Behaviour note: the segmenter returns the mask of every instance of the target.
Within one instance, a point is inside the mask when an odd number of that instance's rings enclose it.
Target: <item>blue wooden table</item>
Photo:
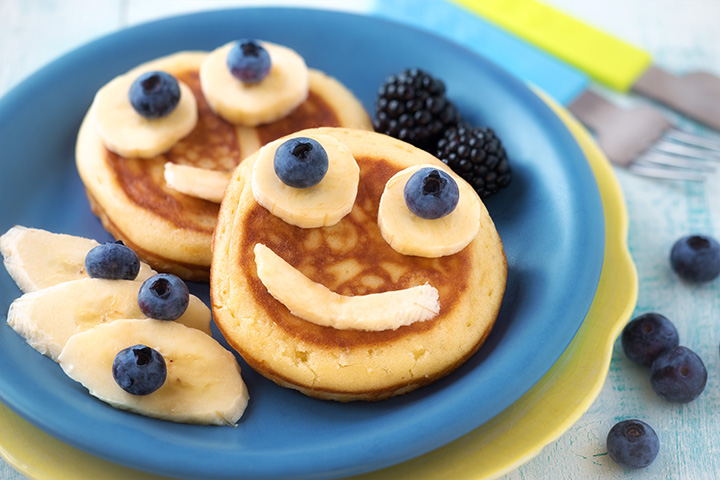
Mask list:
[[[714,174],[703,184],[644,179],[618,168],[614,169],[625,196],[630,219],[629,246],[639,274],[639,295],[635,315],[652,311],[663,313],[677,325],[682,343],[701,355],[709,371],[707,388],[697,400],[685,405],[668,404],[657,397],[650,387],[647,371],[629,362],[617,343],[605,387],[587,412],[559,440],[546,446],[538,456],[504,477],[508,479],[593,479],[616,478],[651,479],[720,479],[720,431],[720,279],[700,287],[684,283],[671,270],[668,259],[670,248],[676,239],[690,233],[704,233],[720,239],[720,171]],[[182,12],[235,5],[258,5],[272,2],[189,0],[173,2],[158,0],[76,0],[64,2],[5,0],[0,3],[0,96],[35,70],[73,48],[106,33],[140,22]],[[656,63],[678,73],[704,68],[720,76],[720,0],[608,0],[601,2],[586,0],[545,0],[551,4],[651,52]],[[661,452],[653,466],[639,472],[621,469],[606,455],[605,436],[614,423],[625,418],[640,418],[653,426],[661,438]],[[274,2],[286,5],[308,5],[365,12],[392,10],[387,4],[365,0],[338,2],[317,0]],[[640,98],[596,89],[623,106],[645,102]],[[0,478],[12,480],[25,478],[0,459]],[[685,127],[720,138],[668,110],[667,115]]]

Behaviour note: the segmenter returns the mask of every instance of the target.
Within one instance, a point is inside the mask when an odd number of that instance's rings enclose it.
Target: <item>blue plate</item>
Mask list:
[[[0,400],[32,423],[65,442],[96,455],[130,467],[175,477],[213,479],[246,478],[330,478],[362,473],[395,464],[440,447],[489,420],[520,397],[553,365],[576,333],[592,301],[600,274],[604,248],[603,212],[594,176],[573,137],[545,104],[522,83],[477,55],[439,38],[383,20],[335,12],[291,9],[241,9],[188,15],[145,24],[101,38],[46,66],[0,100],[1,232],[16,224],[107,240],[109,236],[91,212],[74,165],[74,146],[77,129],[98,88],[115,76],[144,61],[185,49],[209,50],[238,37],[255,37],[291,46],[304,56],[309,66],[326,71],[347,85],[371,112],[378,87],[387,76],[410,66],[423,68],[444,80],[449,94],[469,122],[492,126],[503,140],[515,171],[511,186],[486,202],[505,245],[509,268],[507,291],[496,326],[484,347],[456,372],[431,386],[411,394],[378,403],[342,404],[315,400],[274,385],[242,364],[252,400],[238,428],[189,426],[160,421],[116,410],[90,396],[82,386],[69,379],[55,363],[35,352],[4,323],[0,328]],[[0,275],[0,311],[4,313],[20,292],[4,270]],[[207,299],[207,285],[192,285],[193,291]]]

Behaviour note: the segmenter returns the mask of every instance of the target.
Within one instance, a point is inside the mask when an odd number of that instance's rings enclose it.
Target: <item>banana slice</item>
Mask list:
[[[18,333],[36,350],[56,361],[67,340],[73,335],[102,323],[108,323],[120,318],[146,318],[138,306],[137,298],[142,282],[135,281],[86,278],[67,282],[33,292],[27,293],[14,301],[9,308],[7,322]],[[197,296],[191,295],[188,307],[184,314],[175,321],[210,335],[211,311]]]
[[[151,158],[166,151],[191,132],[197,123],[197,104],[193,91],[185,84],[179,81],[180,91],[180,101],[174,110],[166,116],[153,119],[144,118],[134,110],[130,102],[128,93],[131,85],[142,71],[136,69],[130,73],[116,77],[98,91],[91,107],[91,115],[93,115],[98,133],[106,147],[110,150],[122,156],[132,158]]]
[[[203,168],[177,164],[166,162],[164,170],[164,177],[168,186],[184,194],[203,199],[216,203],[220,203],[232,173],[232,172],[219,171]]]
[[[31,292],[64,282],[88,277],[84,267],[85,257],[90,250],[100,244],[94,240],[76,236],[53,233],[45,230],[14,226],[0,237],[0,250],[7,270],[22,292]],[[147,264],[142,262],[136,281],[143,281],[157,273]]]
[[[387,182],[379,204],[378,223],[383,238],[393,249],[402,254],[433,258],[457,253],[468,245],[477,236],[480,226],[480,201],[475,191],[463,180],[448,169],[443,169],[456,180],[459,190],[459,201],[452,213],[437,219],[426,219],[419,217],[410,211],[405,202],[404,192],[405,184],[416,171],[422,168],[440,168],[434,165],[418,165],[400,171]]]
[[[274,157],[276,149],[290,137],[286,137],[270,143],[263,147],[253,167],[251,184],[254,197],[258,203],[286,222],[302,228],[315,228],[334,225],[351,211],[356,198],[359,181],[359,168],[350,150],[347,146],[330,136],[314,134],[305,136],[318,141],[327,153],[329,165],[326,175],[317,185],[307,188],[294,188],[284,184],[274,172]]]
[[[59,362],[66,374],[86,387],[91,394],[115,407],[147,416],[175,422],[199,424],[232,425],[236,424],[246,408],[249,396],[241,375],[240,368],[234,356],[211,337],[199,331],[175,322],[146,319],[121,319],[110,323],[96,326],[84,332],[73,335],[68,341],[59,356]],[[143,344],[157,350],[164,357],[167,367],[167,378],[163,385],[156,391],[148,395],[140,396],[129,394],[118,386],[112,375],[112,364],[115,356],[120,350],[138,344]]]
[[[211,52],[203,63],[200,72],[201,89],[211,109],[222,118],[233,124],[252,127],[277,120],[286,116],[307,98],[309,90],[308,69],[303,58],[294,51],[286,47],[267,42],[260,42],[270,55],[272,65],[269,75],[257,84],[246,84],[234,77],[227,66],[226,57],[236,42],[230,42]]]
[[[312,281],[264,245],[257,243],[254,248],[258,276],[273,297],[282,303],[296,316],[319,325],[341,329],[364,330],[369,331],[392,330],[415,322],[428,320],[438,315],[440,310],[438,290],[427,284],[405,289],[365,295],[345,296],[332,292],[325,286]]]

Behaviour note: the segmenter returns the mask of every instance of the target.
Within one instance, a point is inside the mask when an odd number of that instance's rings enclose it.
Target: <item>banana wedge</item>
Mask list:
[[[235,357],[210,336],[176,322],[147,319],[120,319],[111,323],[99,325],[70,337],[59,356],[59,363],[66,374],[86,387],[91,394],[115,407],[147,416],[175,422],[199,424],[235,425],[241,417],[247,405],[249,396]],[[140,396],[129,394],[119,387],[112,376],[112,364],[115,356],[120,350],[138,344],[147,345],[162,354],[167,366],[167,377],[165,383],[156,391],[148,395]]]
[[[272,122],[286,116],[307,98],[309,90],[309,78],[308,69],[303,58],[294,51],[286,47],[268,42],[260,42],[270,55],[272,65],[269,75],[257,84],[246,84],[234,77],[227,66],[226,57],[236,42],[230,42],[211,52],[203,63],[200,72],[201,89],[211,109],[222,118],[233,124],[251,127]]]
[[[56,361],[65,344],[72,335],[90,329],[96,325],[124,318],[146,318],[138,306],[137,298],[142,282],[125,280],[110,280],[90,278],[85,278],[66,282],[34,292],[27,293],[14,301],[9,308],[7,322],[18,333],[36,350]],[[191,295],[188,307],[184,314],[176,321],[210,335],[211,311],[197,296]]]
[[[186,165],[183,165],[167,162],[164,169],[164,177],[168,186],[184,194],[210,201],[216,203],[220,203],[232,173],[233,172],[219,171]]]
[[[427,284],[404,289],[366,295],[346,296],[332,292],[325,286],[312,281],[264,245],[257,243],[254,248],[258,276],[273,297],[282,303],[296,316],[319,325],[342,329],[373,331],[392,330],[415,322],[428,320],[438,315],[440,309],[438,290]]]
[[[326,135],[313,134],[306,136],[319,142],[327,153],[329,164],[326,175],[317,185],[307,188],[294,188],[284,184],[277,176],[274,169],[274,156],[277,149],[286,139],[276,140],[263,147],[253,167],[251,183],[254,197],[258,203],[289,224],[304,228],[315,228],[334,225],[352,210],[357,194],[359,179],[359,168],[349,148],[334,138]]]
[[[90,250],[100,244],[94,240],[70,235],[53,233],[45,230],[15,226],[0,237],[0,247],[5,267],[22,292],[31,292],[64,282],[88,277],[84,267],[85,257]],[[157,273],[147,264],[142,262],[136,281],[143,281]]]
[[[443,217],[435,219],[424,219],[411,212],[406,205],[404,194],[405,184],[414,173],[423,168],[441,168],[434,165],[418,165],[404,169],[396,174],[387,182],[379,204],[378,223],[382,236],[393,249],[405,255],[409,255],[434,258],[454,254],[466,247],[477,236],[480,226],[480,199],[474,190],[462,179],[447,168],[443,169],[456,180],[459,191],[459,202],[451,213]]]

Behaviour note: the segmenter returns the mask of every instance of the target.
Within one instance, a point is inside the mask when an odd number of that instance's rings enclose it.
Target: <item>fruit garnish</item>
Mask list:
[[[429,164],[410,167],[402,170],[389,179],[381,196],[378,212],[378,225],[382,236],[393,249],[402,254],[434,258],[457,253],[468,245],[478,234],[483,213],[479,198],[469,185],[453,173]],[[458,189],[456,205],[443,216],[435,218],[424,218],[411,210],[407,202],[406,187],[412,177],[423,170],[440,172],[451,179]],[[449,199],[438,202],[438,208],[443,207],[442,210],[424,212],[438,214],[447,209]],[[419,189],[423,188],[422,179],[427,175],[421,173]]]
[[[189,293],[187,285],[178,277],[174,275],[161,273],[147,279],[142,285],[138,293],[138,304],[142,312],[148,317],[161,320],[174,320],[180,317],[186,311],[189,301]]]
[[[276,174],[284,184],[294,188],[307,188],[317,185],[326,175],[328,168],[328,156],[325,150],[319,142],[307,137],[296,137],[282,143],[274,153],[274,169]]]
[[[242,82],[251,84],[260,82],[269,74],[271,67],[271,59],[269,53],[261,44],[254,40],[245,39],[237,42],[229,51],[226,59],[227,65],[232,75]]]
[[[180,100],[180,89],[178,81],[171,74],[161,71],[150,71],[139,76],[130,86],[129,93],[130,102],[135,111],[145,118],[151,119],[163,117],[169,115],[177,106]]]
[[[126,246],[120,241],[115,243],[109,242],[95,247],[90,250],[86,256],[84,264],[88,275],[92,278],[134,280],[138,275],[140,268],[140,262],[136,253],[131,249]]]
[[[45,230],[15,226],[0,237],[0,249],[6,269],[18,286],[24,292],[31,292],[68,281],[87,278],[87,273],[83,266],[88,252],[99,244],[94,240],[71,235],[53,233]],[[140,269],[135,281],[142,281],[157,273],[144,262],[140,262]]]
[[[676,241],[671,250],[670,261],[673,269],[680,277],[689,282],[694,283],[702,283],[711,281],[720,276],[720,243],[712,237],[704,235],[692,235],[683,237]]]
[[[139,344],[124,349],[117,353],[112,364],[112,375],[118,385],[125,391],[133,395],[148,395],[159,389],[165,382],[167,375],[167,368],[163,356],[156,350],[144,345]]]
[[[359,167],[348,146],[328,135],[313,134],[307,136],[323,147],[328,163],[326,172],[318,183],[306,188],[296,188],[285,183],[277,174],[275,164],[277,150],[286,141],[277,140],[262,147],[252,168],[251,186],[253,195],[256,201],[271,213],[287,223],[303,228],[315,228],[335,225],[352,210],[357,194],[359,182]]]
[[[59,356],[59,364],[67,375],[84,386],[90,394],[115,407],[155,418],[182,423],[228,425],[235,424],[244,412],[249,397],[235,356],[210,336],[176,322],[148,319],[119,319],[114,321],[97,325],[70,338]],[[118,353],[129,346],[147,346],[161,354],[166,364],[167,377],[163,386],[150,395],[131,395],[118,386],[113,374],[113,364]]]
[[[232,41],[210,52],[202,64],[200,71],[200,81],[203,94],[212,111],[230,123],[250,127],[273,122],[286,116],[306,100],[309,94],[309,71],[304,59],[295,51],[286,47],[268,42],[255,42],[262,50],[258,50],[258,63],[253,66],[248,63],[239,63],[231,65],[230,52],[238,49],[238,42]],[[264,72],[265,60],[261,59],[263,50],[268,55],[266,76],[260,81],[252,83],[240,80],[232,71],[233,67],[239,68],[238,74],[250,79]],[[239,57],[254,63],[256,59],[252,55],[244,56],[240,47]]]
[[[472,127],[462,124],[455,128],[446,130],[437,145],[436,156],[450,167],[473,187],[481,198],[486,198],[496,193],[510,184],[512,173],[506,152],[501,142],[492,129],[488,127]]]
[[[634,469],[644,468],[652,464],[659,452],[660,445],[658,436],[652,427],[643,421],[635,419],[621,421],[613,426],[608,434],[606,442],[609,456],[617,463],[625,468]]]
[[[651,385],[656,394],[668,401],[676,403],[687,403],[698,397],[704,389],[707,382],[707,370],[702,360],[696,353],[684,346],[678,346],[664,352],[658,356],[652,364],[651,379]]]
[[[446,98],[444,83],[422,70],[414,68],[405,70],[397,74],[388,77],[380,88],[376,102],[374,127],[377,132],[383,133],[407,142],[433,154],[435,147],[445,130],[460,123],[460,116],[455,105]]]
[[[254,248],[258,276],[273,297],[287,307],[293,315],[318,325],[347,330],[358,330],[373,331],[392,330],[417,322],[428,320],[438,315],[440,309],[438,290],[429,284],[371,294],[346,296],[333,292],[323,285],[313,281],[276,254],[273,250],[259,242]]]
[[[456,181],[446,173],[440,170],[431,168],[423,168],[414,173],[407,182],[404,189],[404,197],[408,208],[416,215],[425,219],[436,219],[446,216],[456,208],[459,198],[459,192]]]
[[[102,87],[97,93],[78,137],[78,158],[96,157],[100,143],[111,151],[126,158],[152,158],[167,151],[188,135],[197,126],[198,116],[198,107],[196,98],[191,88],[168,73],[160,69],[156,63],[154,70],[136,69],[116,77]],[[174,66],[170,60],[161,64],[169,68]]]
[[[647,313],[637,317],[629,322],[623,330],[621,338],[622,346],[625,353],[633,362],[646,367],[650,367],[655,359],[664,351],[679,346],[679,335],[673,323],[664,316],[657,313]]]
[[[164,176],[167,186],[181,193],[215,203],[221,203],[226,188],[232,173],[231,171],[221,171],[170,162],[166,162],[164,168]]]

